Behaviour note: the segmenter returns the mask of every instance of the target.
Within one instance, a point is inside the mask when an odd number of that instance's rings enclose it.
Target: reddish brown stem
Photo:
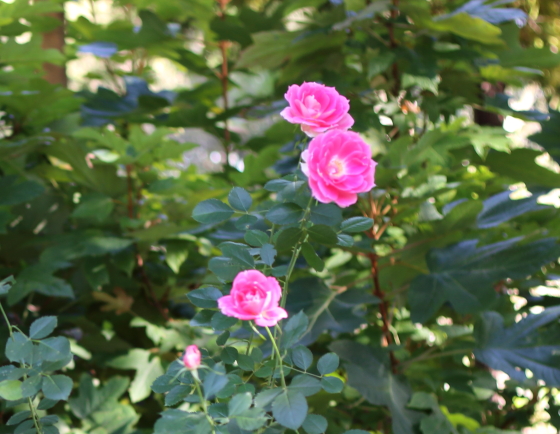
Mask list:
[[[386,26],[389,34],[389,42],[390,47],[394,49],[398,46],[395,36],[394,31],[394,25],[393,21],[398,17],[399,13],[398,9],[399,1],[397,0],[393,0],[392,4],[393,6],[391,12],[391,21],[387,22]],[[392,91],[393,96],[398,97],[400,90],[400,75],[397,62],[396,61],[392,64],[391,71],[394,82],[393,86]]]
[[[374,253],[370,253],[369,257],[371,264],[371,273],[374,285],[373,295],[380,299],[381,301],[379,308],[382,321],[383,346],[388,346],[393,344],[393,338],[390,329],[389,304],[385,299],[385,294],[381,289],[379,278],[378,261],[378,256]],[[390,350],[389,354],[392,372],[396,375],[398,362],[392,350]]]
[[[222,94],[224,109],[226,113],[229,108],[228,94],[228,83],[229,77],[227,53],[228,41],[222,40],[224,41],[219,41],[219,45],[222,57],[221,73],[219,75],[222,86]],[[226,164],[229,164],[229,156],[231,136],[228,126],[227,118],[224,121],[224,133],[226,156]],[[229,0],[218,0],[219,6],[220,7],[219,16],[221,20],[225,20],[226,16],[225,11],[226,6]]]
[[[150,280],[145,270],[143,259],[139,253],[136,255],[137,263],[138,267],[144,284],[152,300],[154,305],[158,310],[162,316],[168,322],[170,318],[167,311],[160,303],[156,295]]]

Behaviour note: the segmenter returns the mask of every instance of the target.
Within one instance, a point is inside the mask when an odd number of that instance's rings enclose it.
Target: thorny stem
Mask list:
[[[200,399],[201,405],[208,421],[210,424],[212,428],[212,433],[215,433],[215,427],[214,422],[210,416],[208,412],[207,404],[201,390],[198,378],[194,375],[193,375],[195,382],[195,387],[197,391],[197,393]]]
[[[289,282],[292,273],[295,267],[295,264],[299,256],[304,239],[300,239],[295,247],[290,261],[285,279],[284,285],[282,293],[282,297],[280,307],[284,308],[286,303],[288,292]],[[311,210],[311,205],[314,198],[311,196],[307,206],[303,217],[301,221],[300,228],[303,228],[305,225]]]
[[[378,254],[372,252],[367,254],[371,264],[371,275],[373,282],[373,295],[380,299],[379,309],[382,322],[382,326],[383,346],[391,346],[394,342],[391,332],[391,321],[389,317],[389,303],[385,298],[385,294],[382,290],[379,278]],[[365,234],[373,240],[379,240],[382,234],[381,229],[376,229],[375,219],[379,215],[384,213],[381,210],[383,204],[382,200],[376,203],[370,192],[369,198],[370,210],[370,215],[374,222],[373,228]],[[389,354],[392,372],[396,375],[398,362],[392,350],[390,350]],[[382,227],[384,232],[385,227]]]
[[[393,337],[390,331],[390,322],[388,312],[389,308],[389,304],[387,300],[385,300],[385,295],[381,288],[378,270],[378,257],[375,253],[371,253],[369,257],[371,264],[371,270],[374,286],[373,295],[381,300],[379,307],[379,309],[382,321],[382,332],[384,340],[384,347],[393,344]],[[390,359],[392,372],[396,374],[397,370],[398,361],[394,355],[393,351],[389,351],[389,355]]]
[[[40,424],[39,423],[39,418],[35,408],[32,401],[31,397],[28,398],[28,403],[30,410],[32,414],[32,418],[37,432],[37,434],[43,434],[43,432]]]
[[[288,389],[287,388],[284,375],[282,358],[278,347],[276,343],[275,338],[269,328],[270,327],[265,327],[265,330],[266,329],[277,357],[277,366],[279,366],[280,373],[281,377],[281,383],[284,390]]]

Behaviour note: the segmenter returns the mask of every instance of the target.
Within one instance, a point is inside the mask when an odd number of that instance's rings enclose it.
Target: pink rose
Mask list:
[[[370,191],[375,185],[374,180],[375,167],[377,163],[371,159],[371,152],[370,148],[357,133],[345,131],[332,130],[311,140],[308,149],[302,153],[302,170],[308,177],[313,197],[323,203],[334,202],[341,207],[347,207],[357,202],[357,194]]]
[[[277,280],[273,277],[268,277],[256,270],[247,270],[239,273],[234,279],[232,288],[229,295],[224,296],[218,299],[218,305],[221,311],[224,315],[237,318],[243,320],[254,320],[257,325],[267,327],[276,325],[278,321],[288,316],[286,311],[278,305],[281,297],[281,289]]]
[[[352,117],[348,114],[349,108],[349,100],[339,94],[334,87],[329,87],[315,82],[307,83],[304,82],[301,86],[295,85],[290,85],[284,99],[288,100],[289,106],[280,113],[282,117],[291,123],[300,124],[302,129],[308,136],[313,137],[330,129],[347,130],[353,125],[354,121]]]
[[[200,366],[201,362],[201,354],[199,348],[195,345],[191,345],[187,347],[183,356],[183,362],[186,368],[192,370],[196,369]]]

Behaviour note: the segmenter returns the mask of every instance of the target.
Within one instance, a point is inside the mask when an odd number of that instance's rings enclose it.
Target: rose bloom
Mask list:
[[[218,305],[221,311],[224,315],[237,318],[241,320],[254,320],[257,325],[267,327],[276,325],[278,321],[288,316],[286,311],[278,305],[281,297],[281,289],[277,280],[273,277],[267,277],[257,270],[247,270],[239,273],[234,279],[232,288],[229,295],[224,296],[218,299]]]
[[[349,100],[339,94],[334,87],[329,87],[315,82],[307,83],[304,82],[301,86],[295,85],[290,85],[284,99],[288,100],[289,106],[280,113],[282,117],[291,123],[300,124],[303,131],[309,136],[314,137],[319,134],[331,129],[346,130],[350,128],[354,122],[353,118],[348,114],[349,108]]]
[[[371,159],[371,149],[361,138],[357,133],[345,131],[332,130],[311,140],[308,149],[302,153],[302,170],[308,177],[313,197],[323,203],[335,202],[339,207],[347,207],[357,202],[357,194],[370,191],[375,185],[374,180],[375,167],[377,163]]]
[[[199,348],[195,345],[191,345],[187,347],[183,356],[183,362],[186,368],[192,370],[196,369],[200,366],[201,362],[201,354]]]

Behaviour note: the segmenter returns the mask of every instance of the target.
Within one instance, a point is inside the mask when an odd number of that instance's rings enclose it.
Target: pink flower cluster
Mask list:
[[[316,83],[304,83],[300,86],[292,84],[284,96],[290,105],[280,113],[288,122],[301,125],[302,130],[313,139],[302,155],[302,170],[308,177],[313,197],[323,203],[333,202],[342,207],[347,207],[357,202],[358,194],[370,191],[375,186],[374,179],[376,162],[371,159],[371,150],[358,134],[346,131],[355,123],[349,113],[349,101],[338,93],[335,88]]]
[[[281,298],[281,288],[277,280],[273,277],[268,277],[257,270],[247,270],[239,273],[234,279],[232,288],[229,295],[224,296],[218,299],[218,305],[221,311],[224,315],[237,318],[243,320],[254,320],[258,326],[267,327],[274,326],[282,319],[288,316],[286,311],[278,305]]]

